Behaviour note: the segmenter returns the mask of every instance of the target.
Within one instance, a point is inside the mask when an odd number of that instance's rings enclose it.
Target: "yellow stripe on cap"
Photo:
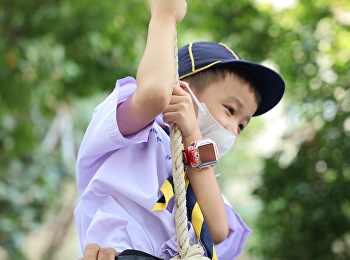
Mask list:
[[[227,49],[227,50],[231,52],[234,57],[238,60],[240,60],[240,59],[236,53],[232,50],[225,44],[221,43],[218,43],[223,46]]]
[[[215,65],[216,65],[216,64],[221,62],[221,60],[217,61],[216,61],[204,67],[197,70],[195,70],[191,72],[180,77],[178,78],[181,79],[182,79],[186,77],[194,74],[206,69]]]
[[[192,71],[193,73],[195,70],[195,63],[193,55],[192,50],[193,43],[191,42],[189,45],[189,50],[188,48],[190,59],[191,59]]]

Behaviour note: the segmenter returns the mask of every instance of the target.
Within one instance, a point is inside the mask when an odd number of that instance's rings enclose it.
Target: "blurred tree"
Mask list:
[[[141,0],[94,2],[90,0],[71,1],[67,0],[46,1],[40,0],[20,1],[2,0],[0,11],[0,48],[3,58],[0,62],[0,78],[1,82],[0,111],[0,244],[7,252],[10,259],[21,259],[25,257],[21,251],[23,234],[40,224],[45,211],[57,211],[60,206],[60,188],[65,181],[73,179],[75,155],[83,133],[91,114],[77,111],[76,106],[77,100],[105,91],[110,91],[116,79],[128,75],[134,75],[145,43],[149,14],[147,1]],[[186,44],[190,37],[202,40],[222,40],[245,49],[248,58],[261,59],[270,39],[265,37],[265,32],[271,20],[268,14],[258,16],[258,12],[250,2],[242,0],[236,1],[235,5],[227,1],[219,0],[208,3],[193,0],[189,4],[189,14],[183,23],[179,24],[179,45]],[[260,27],[253,27],[254,37],[259,41],[251,41],[252,19]],[[235,33],[230,39],[226,38],[230,31]]]
[[[263,202],[263,209],[257,220],[257,230],[261,239],[258,247],[254,250],[256,255],[263,255],[262,259],[318,259],[322,260],[341,259],[350,259],[350,99],[349,83],[350,79],[350,43],[349,19],[344,19],[344,12],[350,14],[350,3],[345,1],[301,1],[292,10],[284,10],[275,16],[278,21],[271,32],[276,35],[276,45],[272,47],[273,52],[271,56],[278,64],[285,78],[293,100],[288,109],[288,130],[280,150],[271,158],[266,160],[262,177],[262,183],[255,192]]]
[[[0,51],[3,55],[0,62],[0,246],[6,250],[9,259],[25,259],[25,254],[21,251],[23,235],[41,223],[45,211],[57,212],[60,205],[61,186],[67,181],[73,181],[75,155],[84,131],[91,116],[91,111],[86,112],[86,106],[80,107],[81,100],[112,89],[116,79],[128,75],[134,75],[145,43],[149,14],[146,0],[111,1],[95,2],[88,0],[36,0],[24,1],[2,0],[0,4]],[[267,258],[288,259],[287,255],[277,256],[275,252],[296,253],[295,246],[289,247],[292,240],[283,233],[286,228],[282,224],[291,225],[292,218],[280,218],[281,213],[275,205],[275,211],[268,210],[270,203],[280,205],[274,201],[281,197],[286,205],[283,211],[293,210],[303,212],[305,205],[292,196],[300,183],[315,187],[309,175],[287,175],[289,167],[298,165],[298,172],[313,172],[306,167],[314,168],[314,176],[321,183],[316,187],[324,192],[322,186],[329,192],[322,200],[332,203],[331,198],[341,202],[338,211],[332,208],[333,216],[314,210],[326,223],[335,223],[335,216],[341,216],[341,212],[348,212],[349,204],[348,195],[341,185],[349,181],[349,164],[346,146],[341,147],[341,142],[349,144],[349,119],[345,116],[349,110],[349,31],[344,22],[343,10],[350,7],[346,1],[324,1],[300,2],[291,9],[277,12],[268,5],[246,0],[229,1],[225,0],[200,1],[192,0],[188,2],[188,16],[178,25],[179,45],[196,40],[212,40],[225,42],[245,58],[259,62],[263,61],[280,70],[287,83],[288,98],[293,101],[289,108],[289,135],[285,142],[287,148],[266,162],[263,186],[256,191],[267,206],[259,220],[259,229],[262,236],[261,249],[257,248],[255,252],[262,252]],[[332,249],[339,253],[344,246],[345,233],[334,231]],[[247,159],[247,167],[253,163],[239,152],[227,159],[237,166]],[[262,129],[259,119],[255,119],[255,128],[248,129],[242,137],[250,138]],[[276,180],[265,176],[277,172],[284,182],[276,188],[268,186]],[[330,244],[311,230],[307,237],[312,238],[315,245]],[[316,216],[311,224],[321,226],[327,240],[329,236],[324,226],[337,230],[331,225],[318,224]],[[276,231],[277,243],[269,240],[272,229]],[[320,207],[320,198],[306,208]],[[300,229],[293,226],[294,237],[298,237]],[[245,170],[230,164],[230,168],[235,167],[235,173]],[[299,148],[292,145],[306,141],[295,155]],[[288,242],[279,243],[281,237],[289,238]],[[298,157],[306,161],[303,167],[299,162]],[[331,185],[339,185],[334,192]],[[326,217],[333,217],[332,221],[325,221]],[[291,190],[288,196],[281,192]],[[301,130],[296,130],[295,125],[299,125]],[[314,194],[322,194],[319,189]],[[274,227],[281,220],[281,225]]]
[[[149,12],[145,1],[106,1],[97,3],[90,0],[68,1],[48,1],[38,0],[22,1],[2,0],[0,4],[0,51],[2,59],[0,61],[0,215],[0,245],[7,253],[8,259],[26,259],[25,254],[21,250],[23,243],[23,235],[40,224],[45,212],[50,211],[57,212],[61,204],[61,187],[65,181],[74,180],[75,155],[83,132],[87,124],[83,113],[76,115],[75,100],[79,97],[86,97],[113,87],[116,78],[135,72],[145,38]]]

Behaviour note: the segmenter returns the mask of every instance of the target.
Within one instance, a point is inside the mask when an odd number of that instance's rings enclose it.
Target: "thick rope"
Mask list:
[[[188,259],[199,260],[210,259],[204,256],[204,251],[201,245],[196,245],[190,246],[187,225],[186,193],[185,180],[185,175],[183,162],[182,157],[182,136],[180,128],[176,124],[172,123],[170,125],[170,145],[172,161],[172,171],[174,187],[175,211],[175,221],[179,255],[176,255],[173,259]],[[175,40],[174,49],[176,69],[175,78],[175,86],[178,86],[179,82],[178,65],[177,33],[175,28]]]

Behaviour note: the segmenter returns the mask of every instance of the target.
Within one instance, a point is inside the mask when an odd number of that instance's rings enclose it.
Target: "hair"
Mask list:
[[[258,80],[256,76],[250,70],[240,66],[215,66],[196,73],[186,77],[182,79],[190,84],[190,86],[194,87],[197,92],[200,93],[206,89],[210,84],[218,82],[225,79],[227,75],[231,74],[235,76],[244,83],[247,84],[250,90],[254,95],[255,98],[258,105],[259,106],[261,102],[261,96],[260,92],[258,88]]]

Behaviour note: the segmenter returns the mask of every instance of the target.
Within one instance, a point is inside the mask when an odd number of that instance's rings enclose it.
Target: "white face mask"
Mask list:
[[[233,148],[236,142],[237,136],[227,130],[216,121],[209,111],[205,104],[206,103],[200,103],[186,82],[184,82],[191,95],[193,99],[196,103],[198,107],[198,115],[197,122],[199,126],[203,139],[209,138],[216,142],[220,158],[223,156]]]

